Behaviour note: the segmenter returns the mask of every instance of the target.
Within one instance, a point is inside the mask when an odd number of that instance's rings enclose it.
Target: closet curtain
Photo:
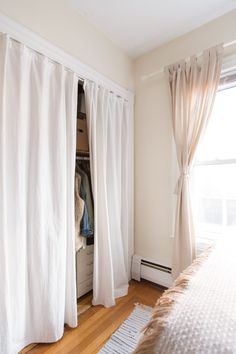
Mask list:
[[[189,181],[195,153],[200,140],[204,133],[209,120],[219,83],[222,63],[223,47],[220,45],[205,51],[201,57],[192,56],[189,62],[184,61],[170,66],[165,69],[167,74],[171,94],[172,104],[172,115],[173,131],[175,140],[177,156],[180,174],[176,189],[177,199],[175,225],[174,246],[172,268],[172,273],[175,278],[188,266],[192,263],[196,255],[195,234],[191,203],[190,186]]]
[[[2,34],[0,40],[0,211],[0,354],[16,354],[29,343],[57,341],[63,334],[65,322],[73,328],[77,325],[74,236],[74,182],[76,130],[77,77],[60,65]]]
[[[88,81],[84,84],[90,150],[91,172],[94,201],[94,227],[95,231],[94,260],[93,305],[101,304],[107,307],[115,305],[115,298],[126,295],[128,290],[127,259],[127,254],[129,235],[129,205],[128,198],[129,192],[128,188],[129,172],[129,141],[130,137],[129,130],[129,114],[128,106],[126,101],[94,83]]]

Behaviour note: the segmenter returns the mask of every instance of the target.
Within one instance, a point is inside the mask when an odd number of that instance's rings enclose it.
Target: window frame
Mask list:
[[[236,70],[234,70],[227,73],[222,73],[219,86],[217,93],[221,91],[230,89],[236,87]],[[193,168],[198,167],[224,165],[228,165],[232,164],[236,165],[236,158],[234,159],[223,159],[201,160],[196,160],[193,165]],[[202,235],[196,235],[197,250],[197,254],[205,250],[208,246],[214,242],[214,240],[210,238],[205,237]]]

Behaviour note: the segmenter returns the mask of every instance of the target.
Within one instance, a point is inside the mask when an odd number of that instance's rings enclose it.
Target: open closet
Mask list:
[[[75,237],[76,257],[76,280],[77,300],[82,296],[92,290],[93,286],[93,274],[94,252],[94,205],[92,189],[90,166],[90,159],[86,111],[84,90],[82,85],[79,81],[78,88],[77,121],[76,128],[76,156],[75,179],[75,227],[76,233]]]
[[[63,336],[65,323],[72,328],[78,325],[77,299],[93,290],[92,305],[115,306],[116,298],[127,295],[133,240],[133,95],[106,79],[64,55],[68,60],[68,66],[61,64],[61,54],[55,57],[56,48],[51,54],[44,50],[44,44],[36,50],[25,44],[4,33],[0,34],[0,65],[4,79],[1,83],[0,98],[3,107],[0,122],[2,137],[0,144],[1,164],[0,206],[3,211],[0,226],[1,285],[3,290],[0,295],[1,320],[7,325],[1,328],[0,335],[2,340],[0,354],[15,354],[30,343],[55,342]]]

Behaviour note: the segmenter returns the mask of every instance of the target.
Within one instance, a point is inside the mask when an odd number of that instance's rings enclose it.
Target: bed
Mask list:
[[[151,320],[145,328],[142,335],[137,348],[134,354],[149,354],[153,353],[164,354],[223,354],[236,353],[236,236],[226,236],[213,247],[198,257],[177,279],[173,287],[167,290],[157,302]]]

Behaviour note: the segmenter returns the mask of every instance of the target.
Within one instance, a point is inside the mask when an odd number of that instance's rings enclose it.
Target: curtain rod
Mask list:
[[[143,75],[141,76],[141,80],[144,81],[145,81],[161,74],[164,73],[164,67],[161,67],[160,69],[156,71],[149,74]],[[236,40],[233,40],[233,41],[223,44],[223,48],[229,47],[235,44],[236,44]],[[199,53],[198,52],[197,57],[198,57],[202,55],[203,51]],[[186,58],[184,59],[187,60],[191,57],[190,56]]]

